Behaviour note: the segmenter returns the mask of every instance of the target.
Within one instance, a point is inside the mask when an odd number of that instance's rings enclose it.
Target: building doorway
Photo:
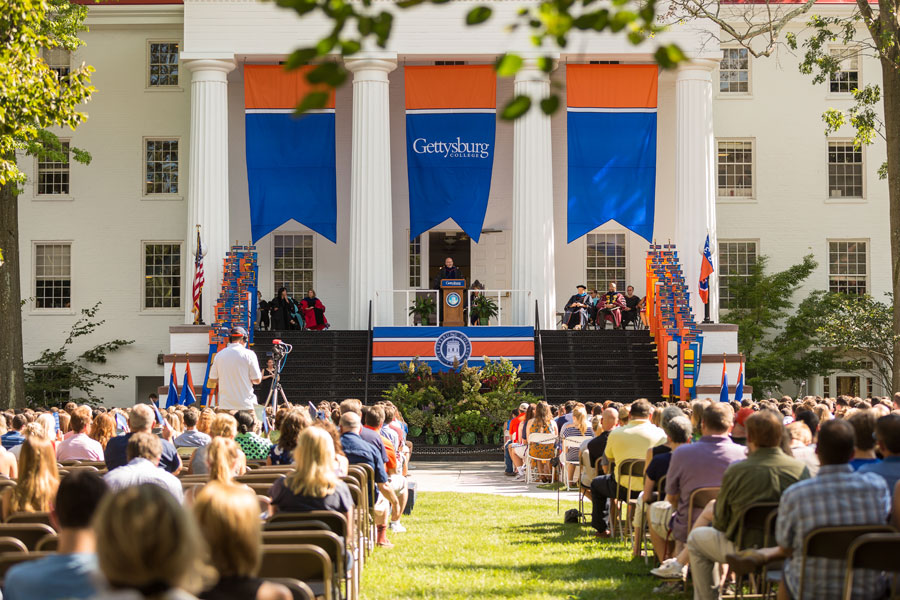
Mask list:
[[[467,286],[471,284],[471,238],[463,232],[451,231],[430,231],[428,235],[428,254],[427,283],[428,287],[432,287],[440,269],[444,264],[445,259],[449,257],[453,259],[455,264],[460,270],[462,277],[466,279]]]
[[[860,393],[860,378],[857,376],[837,376],[836,379],[837,395],[842,396],[859,397]]]

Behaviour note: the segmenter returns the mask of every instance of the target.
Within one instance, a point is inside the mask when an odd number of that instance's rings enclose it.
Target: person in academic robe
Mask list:
[[[577,293],[571,297],[566,304],[563,319],[562,329],[569,329],[580,330],[584,328],[588,322],[590,305],[589,302],[589,297],[586,291],[586,286],[580,284],[576,287]]]
[[[258,314],[257,325],[257,330],[268,330],[270,327],[270,313],[268,303],[263,299],[261,291],[257,291],[257,298],[258,302],[257,307]]]
[[[292,315],[295,310],[293,301],[288,294],[286,288],[283,287],[278,290],[278,294],[269,304],[272,326],[272,330],[281,331],[298,328],[299,323]]]
[[[589,321],[591,323],[596,324],[596,320],[600,296],[598,290],[594,289],[590,291],[588,298],[588,303],[589,307],[588,309]]]
[[[605,330],[607,321],[611,321],[616,329],[622,329],[622,312],[626,305],[624,296],[616,290],[616,282],[610,282],[606,293],[600,297],[598,305],[598,310],[597,323]]]
[[[634,286],[627,286],[624,298],[626,306],[622,310],[622,327],[623,329],[628,325],[634,322],[638,321],[639,317],[641,298],[634,294]]]
[[[306,297],[301,300],[299,306],[301,315],[304,321],[306,328],[312,330],[324,330],[330,327],[324,314],[325,310],[325,306],[316,296],[315,290],[309,289]]]
[[[451,257],[447,257],[444,262],[444,266],[440,268],[436,277],[432,282],[432,289],[440,289],[440,284],[442,279],[460,279],[462,276],[460,269],[454,265],[454,261]]]

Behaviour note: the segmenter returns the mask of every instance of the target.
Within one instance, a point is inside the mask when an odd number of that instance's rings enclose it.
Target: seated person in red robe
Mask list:
[[[314,330],[324,330],[330,327],[324,314],[325,310],[325,306],[316,296],[315,290],[309,289],[306,297],[300,301],[299,308],[307,329]]]
[[[600,297],[598,304],[597,322],[604,330],[608,320],[613,322],[614,328],[622,329],[622,311],[626,306],[625,297],[616,291],[616,282],[610,282],[608,286],[608,291]]]

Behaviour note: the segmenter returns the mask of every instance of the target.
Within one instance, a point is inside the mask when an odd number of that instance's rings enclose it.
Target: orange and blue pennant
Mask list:
[[[496,130],[496,75],[491,65],[442,65],[438,66],[409,66],[404,69],[405,85],[407,154],[411,240],[450,218],[477,243],[480,238],[490,193]]]
[[[701,268],[698,285],[698,294],[704,304],[708,304],[709,300],[709,277],[714,271],[712,260],[709,235],[707,235],[702,255]]]
[[[566,67],[568,163],[568,242],[572,242],[609,221],[615,221],[648,241],[652,240],[654,220],[657,140],[657,92],[658,70],[656,65],[617,65],[571,64]]]
[[[189,360],[186,359],[186,364],[181,393],[179,399],[179,404],[184,405],[190,405],[195,403],[196,399],[194,391],[194,387]]]
[[[720,395],[720,402],[729,402],[728,384],[727,367],[727,360],[723,355],[723,365],[721,382]]]
[[[281,65],[244,65],[246,152],[252,239],[254,243],[292,219],[332,241],[336,242],[335,104],[333,89],[324,108],[309,111],[301,116],[294,115],[295,109],[308,92],[320,90],[308,82],[305,77],[311,66],[287,72]]]

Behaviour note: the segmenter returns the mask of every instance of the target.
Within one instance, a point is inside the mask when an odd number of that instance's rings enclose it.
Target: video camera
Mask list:
[[[273,356],[276,361],[280,361],[289,354],[292,350],[292,345],[284,343],[279,339],[274,339],[272,351],[273,351]]]

